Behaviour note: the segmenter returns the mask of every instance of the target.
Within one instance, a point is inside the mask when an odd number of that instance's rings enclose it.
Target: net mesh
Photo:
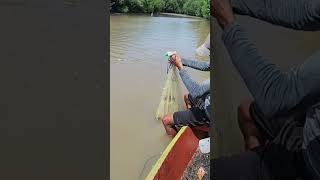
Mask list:
[[[175,112],[183,109],[183,103],[182,92],[177,73],[176,67],[170,67],[165,81],[165,86],[164,86],[160,101],[156,114],[156,119],[161,120],[166,114]]]
[[[202,56],[209,56],[210,54],[210,49],[209,51],[210,47],[210,33],[209,33],[205,41],[201,46],[196,49],[196,51],[197,55]]]

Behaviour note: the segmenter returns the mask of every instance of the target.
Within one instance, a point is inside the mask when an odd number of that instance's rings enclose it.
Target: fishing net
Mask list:
[[[196,49],[196,51],[197,55],[202,56],[209,56],[210,54],[210,49],[209,51],[210,47],[210,33],[209,33],[204,43]]]
[[[161,120],[166,114],[175,112],[183,109],[183,101],[181,88],[178,77],[176,67],[174,66],[170,66],[168,70],[167,76],[165,81],[165,85],[163,89],[162,95],[160,101],[156,114],[156,119]]]

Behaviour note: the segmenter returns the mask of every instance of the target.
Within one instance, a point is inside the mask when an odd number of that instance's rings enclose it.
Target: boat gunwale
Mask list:
[[[183,126],[176,135],[171,141],[155,164],[152,168],[147,177],[146,180],[153,180],[156,175],[160,169],[163,163],[171,151],[173,147],[184,132],[186,131],[187,127],[188,126]]]

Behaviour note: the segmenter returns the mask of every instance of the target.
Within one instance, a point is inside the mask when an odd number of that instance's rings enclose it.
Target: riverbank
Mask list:
[[[114,15],[141,15],[146,16],[163,17],[167,17],[180,18],[184,18],[201,19],[206,19],[206,18],[194,16],[192,16],[184,14],[168,13],[158,13],[151,15],[153,14],[145,13],[122,13],[112,12],[109,14]]]
[[[206,18],[194,16],[192,16],[184,14],[169,13],[160,13],[156,15],[158,16],[173,17],[185,18],[189,18],[202,19],[206,19]]]

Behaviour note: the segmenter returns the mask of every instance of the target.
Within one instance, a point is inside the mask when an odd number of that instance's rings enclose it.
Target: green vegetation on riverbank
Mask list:
[[[184,14],[188,15],[201,17],[208,18],[210,14],[210,7],[209,0],[111,0],[112,6],[111,12],[128,13],[162,13],[160,12],[171,13]]]

